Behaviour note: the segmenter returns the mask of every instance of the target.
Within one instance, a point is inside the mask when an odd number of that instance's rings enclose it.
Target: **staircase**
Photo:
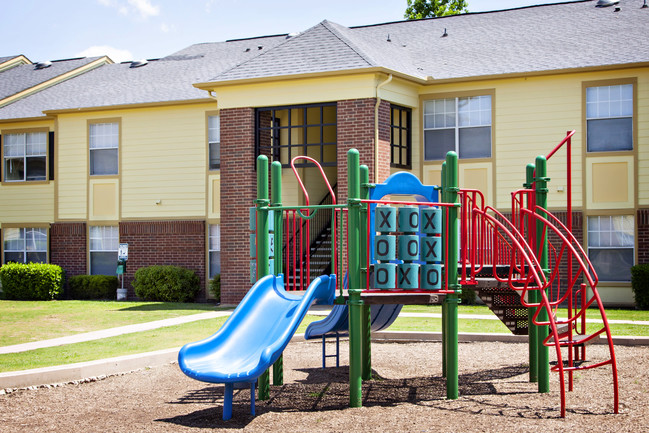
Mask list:
[[[465,285],[474,290],[477,295],[514,335],[528,335],[528,309],[521,302],[520,294],[516,291],[509,288],[507,284],[498,281],[494,279],[482,278],[476,281],[477,284]]]

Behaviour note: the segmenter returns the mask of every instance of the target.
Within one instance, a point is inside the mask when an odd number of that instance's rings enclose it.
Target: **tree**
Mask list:
[[[419,19],[459,14],[468,12],[468,4],[466,0],[407,0],[407,8],[404,15],[404,18],[409,19]]]

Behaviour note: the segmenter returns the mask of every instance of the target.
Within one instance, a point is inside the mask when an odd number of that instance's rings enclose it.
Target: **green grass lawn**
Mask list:
[[[181,303],[141,302],[87,301],[16,301],[0,300],[0,346],[4,346],[60,337],[115,327],[146,322],[216,310],[213,304]]]
[[[82,362],[179,347],[187,343],[200,340],[214,334],[225,321],[226,316],[214,319],[203,320],[175,326],[171,326],[157,329],[86,342],[9,354],[0,354],[0,372],[13,371]],[[310,322],[321,319],[322,317],[307,315],[298,329],[297,333],[303,333]]]
[[[145,302],[59,301],[1,301],[0,303],[0,346],[16,344],[53,338],[85,332],[216,310],[212,304],[155,303]],[[12,371],[86,361],[177,347],[213,335],[227,318],[217,318],[93,341],[12,354],[0,355],[0,371]],[[440,318],[401,317],[388,329],[398,331],[441,332],[441,322]],[[459,332],[508,333],[507,328],[498,320],[460,319]],[[649,311],[625,310],[607,310],[608,319],[623,320],[649,321]],[[612,324],[613,335],[649,336],[649,326],[620,324]],[[460,305],[458,313],[494,316],[487,307]],[[403,312],[432,313],[441,314],[441,306],[404,306]],[[297,332],[302,334],[308,324],[324,317],[307,315]],[[599,318],[598,310],[589,310],[588,318]],[[598,324],[589,324],[589,331],[596,328]]]

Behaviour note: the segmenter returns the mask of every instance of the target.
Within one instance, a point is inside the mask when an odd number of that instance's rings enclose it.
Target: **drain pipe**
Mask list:
[[[393,74],[389,74],[388,78],[384,81],[380,83],[376,86],[376,92],[375,117],[375,130],[374,153],[374,174],[375,176],[374,183],[379,183],[378,173],[379,155],[378,151],[379,135],[379,107],[381,102],[381,98],[379,96],[379,89],[391,82],[393,78]]]

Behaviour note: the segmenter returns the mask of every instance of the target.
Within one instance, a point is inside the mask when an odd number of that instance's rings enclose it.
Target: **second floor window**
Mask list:
[[[587,152],[616,151],[628,151],[633,150],[633,85],[629,84],[608,86],[590,87],[586,89]]]
[[[209,169],[211,170],[220,169],[220,116],[208,116],[208,135],[209,157]]]
[[[448,151],[456,151],[460,158],[490,158],[492,153],[491,149],[492,99],[491,95],[482,95],[478,96],[439,99],[424,101],[424,152],[426,160],[444,160]]]
[[[89,131],[90,171],[90,175],[114,175],[118,174],[119,159],[118,155],[119,145],[119,125],[116,121],[109,123],[98,123],[90,124]]]
[[[27,133],[7,134],[3,135],[4,178],[4,181],[10,182],[31,181],[46,181],[47,152],[48,144],[48,136],[47,132],[29,132]]]

